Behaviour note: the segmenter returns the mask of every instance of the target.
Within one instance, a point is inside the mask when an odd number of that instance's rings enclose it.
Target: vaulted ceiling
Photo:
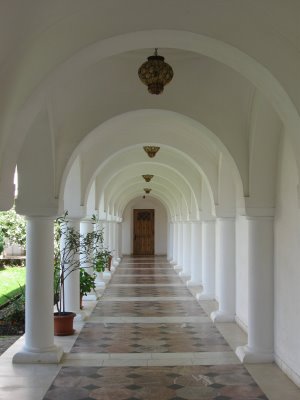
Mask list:
[[[154,173],[153,192],[166,206],[170,216],[180,212],[184,218],[198,218],[203,209],[213,212],[215,207],[230,209],[245,196],[248,200],[273,207],[272,196],[275,184],[274,159],[268,154],[260,154],[259,149],[270,148],[276,150],[282,131],[290,135],[300,165],[299,115],[300,93],[298,86],[300,66],[299,45],[300,30],[297,17],[300,11],[300,3],[275,0],[256,1],[180,0],[165,1],[123,0],[7,0],[0,3],[0,80],[1,84],[0,107],[1,208],[10,208],[13,197],[13,170],[18,163],[20,175],[19,209],[24,213],[34,213],[33,207],[53,214],[60,208],[85,209],[89,200],[97,210],[100,203],[113,214],[120,215],[127,202],[143,190],[142,173]],[[136,74],[139,67],[152,52],[158,46],[159,52],[174,69],[174,77],[161,96],[150,95]],[[147,159],[142,149],[143,144],[156,144],[162,147],[155,160]],[[255,167],[261,164],[269,173],[263,177]],[[260,197],[266,180],[269,192]],[[260,182],[257,192],[253,180]]]

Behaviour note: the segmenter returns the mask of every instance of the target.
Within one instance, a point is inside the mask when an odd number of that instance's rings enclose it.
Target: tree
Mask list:
[[[15,211],[13,207],[12,209],[8,211],[0,212],[0,232],[8,245],[17,244],[21,246],[24,247],[26,243],[26,222],[25,218],[19,215]]]

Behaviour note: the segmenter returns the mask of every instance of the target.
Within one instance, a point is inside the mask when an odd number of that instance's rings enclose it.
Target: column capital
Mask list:
[[[235,221],[236,217],[237,216],[217,216],[216,220],[221,221],[226,221],[230,222],[231,221]]]
[[[216,222],[216,219],[205,219],[200,222],[207,224],[212,224]]]
[[[239,209],[238,212],[241,215],[243,215],[251,217],[274,217],[275,215],[275,207],[256,207],[247,205],[248,202],[249,204],[249,199],[245,199],[246,206],[245,209]]]
[[[43,221],[47,222],[45,221],[50,221],[54,222],[54,221],[56,218],[56,216],[42,216],[30,215],[26,215],[25,217],[27,221]]]
[[[274,221],[274,216],[257,216],[251,215],[247,215],[245,216],[246,220],[251,221]]]
[[[87,223],[94,224],[95,223],[92,219],[91,217],[85,217],[81,219],[80,218],[80,223],[85,224],[83,223]]]
[[[193,220],[188,221],[193,224],[201,224],[203,221],[195,219]]]

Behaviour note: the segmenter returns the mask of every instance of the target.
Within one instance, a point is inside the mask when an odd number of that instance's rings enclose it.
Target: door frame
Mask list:
[[[142,255],[146,256],[155,255],[155,209],[148,209],[144,208],[146,209],[133,209],[133,234],[132,241],[133,255],[138,255],[142,256]],[[138,252],[136,252],[136,224],[137,218],[136,220],[137,214],[140,212],[150,212],[152,216],[151,218],[152,224],[151,229],[152,235],[151,240],[150,238],[152,244],[151,249],[151,253],[145,254],[141,254]]]

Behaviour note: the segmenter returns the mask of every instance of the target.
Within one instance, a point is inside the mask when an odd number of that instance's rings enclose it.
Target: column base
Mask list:
[[[170,260],[170,262],[169,260],[170,264],[175,265],[177,264],[177,261],[175,260]]]
[[[63,356],[63,349],[57,346],[53,346],[52,350],[41,352],[36,352],[30,351],[25,349],[17,353],[13,357],[12,362],[16,364],[58,364]]]
[[[86,301],[93,301],[97,300],[97,298],[96,294],[89,294],[85,296],[83,296],[83,300]]]
[[[98,289],[104,290],[106,287],[106,283],[103,281],[96,281],[95,283],[96,287],[96,291]]]
[[[115,268],[117,268],[119,264],[120,263],[116,260],[114,260],[112,264]]]
[[[242,363],[252,363],[250,364],[259,363],[272,363],[274,360],[274,354],[271,352],[267,352],[257,351],[250,349],[248,345],[244,345],[246,346],[241,346],[237,347],[235,353]]]
[[[198,301],[213,300],[214,300],[214,295],[212,294],[207,293],[203,292],[199,292],[201,293],[197,293],[196,298]]]
[[[213,322],[234,322],[235,320],[235,315],[231,314],[221,311],[218,310],[211,313],[210,318],[211,318]]]
[[[97,290],[96,288],[96,292],[97,300],[98,300],[103,296],[104,292],[104,289],[106,288],[98,288]]]
[[[184,280],[189,280],[190,279],[190,275],[183,271],[179,272],[179,275],[180,277],[186,279]]]
[[[109,271],[104,271],[103,274],[103,279],[107,280],[106,281],[111,279],[112,273]]]
[[[116,259],[119,264],[121,260],[121,258],[120,257],[116,257],[118,258]]]
[[[186,283],[187,287],[194,287],[201,286],[201,284],[202,283],[198,282],[192,280],[188,280]]]
[[[182,270],[182,266],[181,266],[177,264],[178,265],[174,265],[174,270],[177,271],[181,271]]]
[[[75,315],[74,321],[84,321],[87,317],[87,313],[85,311],[81,310],[78,312],[76,312],[76,317]]]

